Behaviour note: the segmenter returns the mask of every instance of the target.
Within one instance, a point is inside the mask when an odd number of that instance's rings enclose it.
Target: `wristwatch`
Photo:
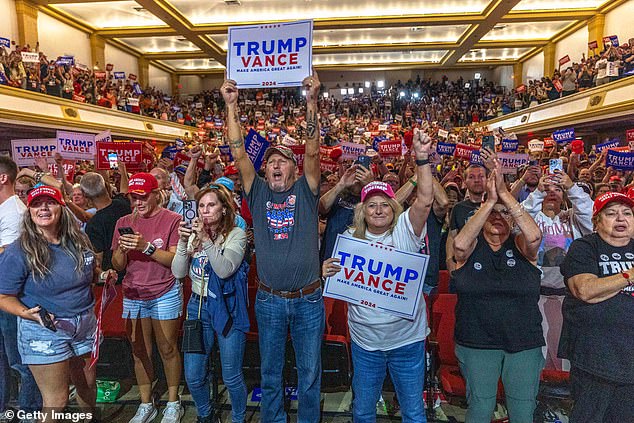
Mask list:
[[[154,245],[150,242],[148,242],[146,248],[141,252],[144,254],[148,256],[151,256],[156,250],[156,246]]]

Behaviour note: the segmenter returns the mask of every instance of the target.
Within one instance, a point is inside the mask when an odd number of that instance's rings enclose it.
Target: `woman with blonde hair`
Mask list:
[[[91,284],[99,280],[99,273],[91,245],[87,237],[80,232],[70,211],[66,208],[61,192],[54,187],[41,186],[30,191],[20,237],[0,255],[0,309],[18,316],[18,347],[23,364],[27,364],[34,376],[42,395],[44,409],[62,412],[68,401],[69,381],[76,386],[78,404],[90,411],[94,410],[96,397],[95,368],[90,366],[90,353],[93,346],[96,322]],[[100,275],[103,282],[110,271]]]
[[[199,320],[201,324],[202,338],[197,340],[201,347],[195,351],[184,351],[184,370],[187,383],[198,412],[198,422],[213,422],[213,405],[210,399],[210,356],[216,337],[219,346],[223,381],[228,390],[232,407],[232,422],[241,423],[245,420],[247,391],[242,371],[242,363],[249,322],[247,310],[247,282],[248,266],[244,260],[247,243],[246,233],[235,225],[235,215],[232,194],[221,184],[211,184],[198,192],[195,197],[198,207],[198,215],[189,228],[187,222],[181,222],[179,229],[179,241],[171,270],[178,279],[189,275],[192,282],[192,293],[187,308],[187,321]]]

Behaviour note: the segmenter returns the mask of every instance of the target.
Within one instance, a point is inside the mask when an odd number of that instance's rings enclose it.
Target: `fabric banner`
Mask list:
[[[95,154],[95,136],[92,134],[78,133],[63,131],[57,131],[57,144],[59,153],[66,159],[83,160],[94,160]]]
[[[618,170],[623,170],[625,171],[634,170],[634,152],[617,151],[613,150],[608,150],[606,158],[606,167],[612,167]]]
[[[402,154],[402,147],[400,141],[385,141],[378,144],[378,152],[381,157],[400,157]]]
[[[439,155],[448,155],[453,156],[456,148],[456,144],[452,143],[448,143],[438,142],[437,145],[436,150]]]
[[[228,32],[227,77],[236,81],[239,88],[271,87],[276,86],[301,86],[302,80],[312,73],[312,44],[313,21],[309,20],[291,22],[231,27]]]
[[[595,151],[600,154],[605,148],[609,149],[620,146],[620,141],[617,137],[617,139],[613,139],[608,141],[601,144],[597,144],[595,147]]]
[[[141,165],[143,156],[143,147],[142,143],[134,142],[96,142],[96,158],[95,165],[98,170],[106,170],[110,169],[108,154],[113,152],[117,154],[118,160],[125,163],[127,171],[138,169]]]
[[[497,156],[501,164],[502,168],[502,172],[505,174],[516,174],[519,167],[525,165],[529,163],[529,154],[502,153],[498,153]]]
[[[255,130],[251,129],[245,138],[245,149],[247,154],[249,158],[253,164],[256,171],[257,171],[261,168],[263,161],[264,155],[270,144],[265,138],[258,134]]]
[[[341,142],[339,145],[343,153],[342,156],[344,160],[352,159],[356,159],[361,155],[365,154],[366,148],[366,144],[360,144],[349,142]]]
[[[552,135],[553,140],[559,144],[564,143],[575,140],[575,133],[574,128],[569,128],[565,129],[559,130],[553,132]]]
[[[53,138],[54,139],[27,139],[11,140],[12,154],[12,158],[19,167],[34,166],[36,158],[44,157],[49,162],[53,162],[54,155],[57,151],[57,140]]]
[[[430,256],[401,250],[385,245],[371,243],[367,241],[339,234],[335,244],[333,257],[340,258],[341,271],[335,275],[327,279],[324,288],[324,296],[339,299],[354,304],[376,309],[390,314],[413,319],[419,304],[423,297],[422,286]]]
[[[516,138],[515,140],[509,139],[503,139],[502,142],[502,152],[512,152],[517,151],[517,150],[519,146],[519,142]]]

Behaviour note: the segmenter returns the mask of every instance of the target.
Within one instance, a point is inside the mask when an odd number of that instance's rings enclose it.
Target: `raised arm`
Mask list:
[[[311,190],[316,195],[319,189],[321,172],[320,167],[319,148],[320,140],[318,102],[318,96],[321,84],[316,71],[313,70],[313,75],[308,77],[303,80],[302,84],[306,92],[306,136],[304,166],[304,174]]]
[[[256,175],[256,171],[246,152],[244,144],[244,138],[240,127],[239,112],[237,103],[238,99],[238,89],[235,81],[226,79],[221,88],[221,92],[225,101],[227,109],[227,124],[229,144],[231,152],[240,173],[243,188],[245,193],[249,193]]]
[[[425,226],[433,201],[433,191],[431,167],[429,160],[429,156],[432,146],[432,140],[427,134],[419,130],[414,130],[413,147],[416,157],[417,197],[414,203],[408,210],[410,220],[416,236],[420,236]]]

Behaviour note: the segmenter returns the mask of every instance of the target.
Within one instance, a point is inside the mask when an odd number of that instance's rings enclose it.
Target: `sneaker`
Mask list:
[[[221,423],[221,422],[220,418],[216,415],[215,414],[211,414],[211,415],[204,417],[202,417],[198,416],[196,422],[197,423]]]
[[[180,400],[172,402],[167,402],[166,407],[163,412],[163,417],[160,423],[179,423],[182,418],[184,414],[184,409],[181,405]]]
[[[147,423],[151,421],[158,415],[158,411],[156,407],[155,407],[153,403],[141,403],[136,413],[133,418],[128,423]]]

